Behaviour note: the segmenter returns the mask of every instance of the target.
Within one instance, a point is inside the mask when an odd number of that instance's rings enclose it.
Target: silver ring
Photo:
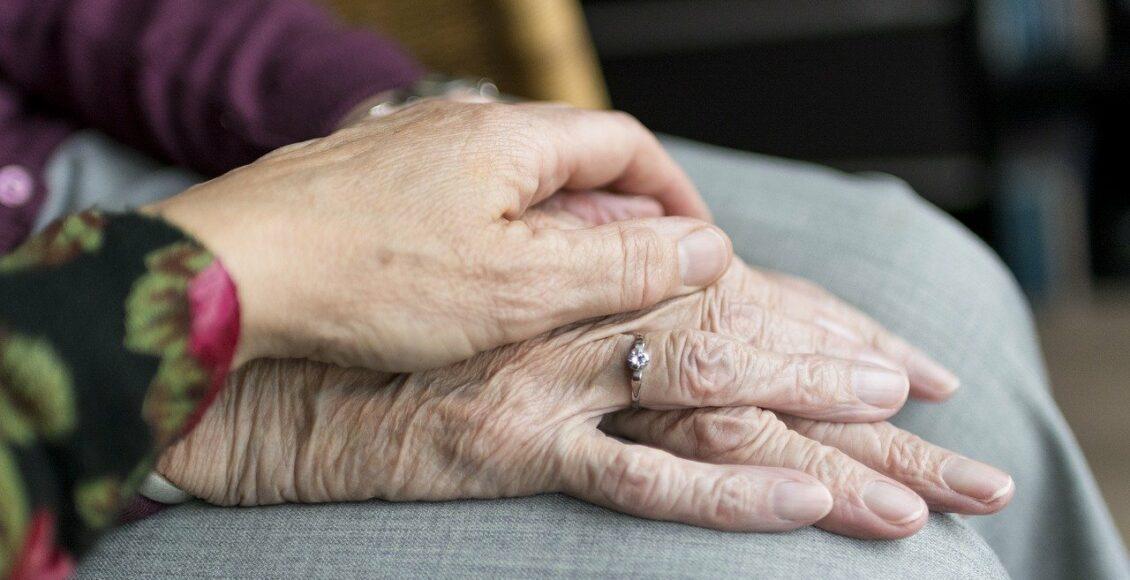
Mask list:
[[[636,334],[634,343],[627,356],[626,364],[631,372],[630,378],[631,386],[631,405],[633,409],[640,409],[640,397],[642,386],[643,374],[650,362],[651,358],[647,348],[647,340],[642,334]]]

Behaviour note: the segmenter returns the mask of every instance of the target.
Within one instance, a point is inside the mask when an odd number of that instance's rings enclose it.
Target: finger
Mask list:
[[[629,411],[607,416],[600,426],[604,431],[646,444],[661,447],[681,456],[711,463],[756,465],[800,470],[812,475],[828,488],[834,499],[834,507],[817,525],[826,530],[853,537],[883,539],[893,539],[911,535],[924,525],[928,513],[927,506],[919,496],[902,484],[861,464],[835,448],[825,446],[790,430],[770,412],[751,407],[732,409],[700,409],[679,412]]]
[[[816,354],[837,358],[860,361],[897,370],[904,370],[902,365],[858,340],[849,340],[818,325],[786,316],[750,301],[742,292],[729,289],[730,284],[724,280],[719,284],[713,285],[700,301],[693,303],[683,302],[665,307],[662,312],[655,312],[636,330],[695,329],[728,335],[744,340],[756,349],[791,354]],[[524,216],[523,220],[536,229],[583,229],[587,223],[631,219],[626,216],[607,214],[622,210],[635,213],[661,210],[652,198],[609,194],[600,192],[579,192],[555,195]],[[739,261],[731,264],[724,276],[728,278],[747,270]],[[575,265],[582,271],[602,271],[606,268],[593,268],[590,260],[582,260]],[[596,285],[584,278],[582,287],[590,290]],[[556,294],[560,295],[560,285],[552,281]],[[611,207],[591,207],[605,204]],[[740,288],[740,282],[732,285]]]
[[[659,520],[675,521],[710,528],[732,531],[785,531],[811,524],[825,515],[831,507],[832,502],[827,490],[810,476],[790,470],[757,467],[712,465],[685,460],[654,448],[625,444],[598,433],[583,437],[561,471],[563,491],[586,501],[636,516]]]
[[[856,460],[905,484],[925,499],[933,510],[981,515],[997,512],[1010,502],[1015,492],[1015,486],[1011,477],[998,469],[929,443],[914,435],[887,423],[855,425],[823,423],[790,417],[781,417],[787,425],[800,434],[842,451]]]
[[[896,370],[904,370],[904,366],[862,342],[850,340],[813,323],[792,318],[758,304],[746,300],[741,296],[734,296],[720,292],[713,296],[700,325],[705,330],[741,338],[756,349],[792,354],[814,354],[850,360],[856,360]]]
[[[669,298],[694,292],[714,282],[726,269],[733,255],[729,240],[717,227],[689,218],[666,217],[612,223],[597,227],[567,230],[555,229],[529,230],[527,224],[512,222],[505,223],[500,238],[493,243],[490,258],[495,269],[506,271],[506,276],[492,277],[484,291],[501,301],[518,302],[515,307],[503,309],[506,320],[497,320],[501,331],[509,333],[508,343],[581,320],[647,308]]]
[[[585,191],[581,192],[563,192],[555,194],[536,207],[555,215],[564,213],[576,218],[578,227],[602,225],[613,222],[642,218],[661,217],[664,211],[662,205],[654,198],[643,196],[623,195],[597,191]],[[528,220],[529,213],[523,219]]]
[[[697,407],[757,406],[807,417],[841,421],[875,421],[893,415],[904,402],[907,395],[907,379],[901,372],[868,364],[813,355],[789,355],[752,349],[741,341],[721,335],[697,331],[680,330],[646,334],[650,361],[643,373],[639,405],[654,409]],[[632,336],[621,335],[607,340],[605,368],[597,382],[607,387],[600,391],[607,398],[603,403],[613,408],[627,406],[631,394],[625,387],[629,373],[626,358],[635,340]]]
[[[923,352],[887,330],[881,325],[825,290],[812,283],[797,278],[776,273],[762,273],[767,283],[762,287],[759,298],[764,303],[773,305],[789,316],[816,324],[849,340],[864,343],[905,367],[911,380],[912,396],[935,401],[945,400],[959,387],[960,381],[955,375]]]
[[[562,189],[577,190],[603,189],[620,193],[653,197],[661,203],[668,214],[692,217],[710,221],[711,216],[708,208],[688,176],[666,152],[654,134],[633,117],[623,112],[587,110],[564,107],[514,105],[519,109],[545,121],[537,127],[539,134],[549,138],[549,146],[539,152],[542,170],[536,189],[528,192],[529,199],[509,217],[514,218],[523,213],[524,208],[537,203]]]

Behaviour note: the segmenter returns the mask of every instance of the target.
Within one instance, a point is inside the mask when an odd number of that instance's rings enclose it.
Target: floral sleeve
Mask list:
[[[112,216],[89,212],[63,219],[0,260],[0,577],[65,577],[73,568],[73,559],[112,523],[152,465],[156,452],[192,428],[223,384],[239,335],[239,308],[234,284],[218,260],[184,233],[159,220],[132,214]]]

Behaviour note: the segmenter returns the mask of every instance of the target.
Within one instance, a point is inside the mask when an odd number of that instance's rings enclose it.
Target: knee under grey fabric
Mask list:
[[[967,519],[933,514],[923,532],[900,542],[871,542],[848,539],[812,529],[778,535],[720,533],[676,524],[638,520],[557,495],[508,500],[402,504],[374,503],[227,509],[191,503],[114,531],[80,564],[80,577],[188,576],[235,577],[504,576],[847,577],[995,578],[1010,573],[1019,578],[1128,578],[1126,555],[1083,459],[1049,394],[1030,316],[1014,282],[991,253],[958,225],[914,196],[901,182],[885,176],[851,176],[812,166],[670,140],[666,145],[694,177],[742,256],[754,265],[788,271],[816,280],[893,328],[956,370],[965,386],[945,405],[910,404],[895,421],[927,439],[1004,467],[1014,475],[1018,490],[1012,505],[997,516]],[[92,133],[72,139],[50,168],[51,188],[69,200],[89,200],[78,191],[106,192],[95,201],[115,208],[176,192],[193,178],[149,163]],[[69,201],[52,206],[57,214],[82,208]]]
[[[221,578],[360,578],[375,577],[454,578],[634,577],[773,578],[1001,578],[1005,574],[990,547],[955,517],[935,515],[920,534],[899,542],[868,542],[848,539],[812,529],[777,535],[723,533],[672,523],[639,520],[556,494],[517,499],[436,503],[296,505],[258,508],[224,509],[190,503],[119,530],[81,564],[81,578],[143,578],[169,576],[203,576]]]
[[[781,161],[678,141],[668,145],[703,190],[721,225],[733,238],[735,249],[755,265],[791,272],[820,283],[936,357],[960,376],[964,387],[945,405],[910,403],[893,422],[936,443],[999,466],[1013,475],[1017,489],[1014,500],[1000,515],[968,519],[1016,578],[1067,577],[1130,578],[1125,551],[1074,438],[1052,399],[1029,310],[1010,274],[990,250],[961,226],[916,196],[902,181],[886,176],[850,176],[805,164]]]

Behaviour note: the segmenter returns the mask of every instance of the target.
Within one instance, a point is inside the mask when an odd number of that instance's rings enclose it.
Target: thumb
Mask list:
[[[528,321],[510,320],[510,331],[529,336],[567,324],[594,317],[639,310],[673,297],[692,293],[715,282],[727,269],[732,258],[730,239],[716,226],[692,218],[662,217],[622,221],[589,228],[567,230],[547,229],[535,231],[522,248],[512,248],[504,253],[514,271],[523,273],[510,279],[521,282],[522,288],[499,289],[512,297],[517,293],[527,296],[526,304],[537,303],[539,312],[527,311]],[[512,335],[514,339],[526,338]]]

